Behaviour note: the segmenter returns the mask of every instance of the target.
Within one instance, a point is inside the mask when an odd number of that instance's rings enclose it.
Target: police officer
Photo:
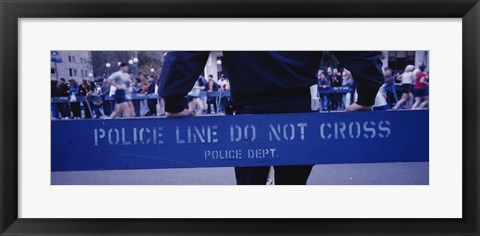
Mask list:
[[[316,84],[317,80],[315,76],[322,56],[322,52],[306,51],[223,51],[223,66],[229,75],[231,87],[231,94],[236,114],[258,114],[311,112],[310,86]],[[182,104],[184,97],[192,88],[198,76],[203,70],[210,52],[200,51],[191,52],[179,51],[174,51],[167,54],[159,80],[159,93],[165,100],[166,115],[170,117],[178,117],[194,115],[189,111],[184,109]],[[345,109],[347,111],[371,111],[373,106],[376,94],[383,81],[382,64],[380,58],[380,52],[366,51],[345,52],[334,52],[340,63],[352,73],[357,85],[358,101]],[[275,184],[305,185],[313,165],[298,165],[296,166],[275,166]],[[265,185],[269,171],[269,166],[262,167],[235,167],[237,184]]]

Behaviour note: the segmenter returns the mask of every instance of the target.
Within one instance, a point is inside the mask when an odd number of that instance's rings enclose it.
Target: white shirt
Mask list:
[[[125,73],[121,71],[117,71],[109,76],[108,79],[116,88],[117,89],[122,89],[128,91],[129,86],[130,82],[130,77],[128,73]]]
[[[412,84],[414,83],[413,72],[404,72],[402,75],[402,76],[401,80],[402,84]]]

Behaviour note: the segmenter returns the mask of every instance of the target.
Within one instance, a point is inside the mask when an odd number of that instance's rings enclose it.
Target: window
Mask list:
[[[72,77],[73,75],[73,69],[71,68],[69,68],[69,76]]]
[[[73,72],[74,76],[77,76],[77,70],[75,69],[73,70],[74,74]]]
[[[403,72],[406,66],[409,65],[414,65],[415,63],[415,51],[390,51],[389,54],[388,63],[388,67],[393,69],[394,72]]]
[[[72,59],[70,55],[68,57],[69,62],[72,62]]]
[[[81,70],[81,75],[82,79],[84,76],[84,72],[85,71]]]
[[[51,68],[51,74],[55,74],[55,69],[53,68]]]

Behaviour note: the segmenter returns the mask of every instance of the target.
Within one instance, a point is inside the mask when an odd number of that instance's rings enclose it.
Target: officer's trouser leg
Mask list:
[[[235,174],[237,182],[237,185],[266,185],[266,182],[270,168],[270,166],[262,166],[260,167],[235,167]]]

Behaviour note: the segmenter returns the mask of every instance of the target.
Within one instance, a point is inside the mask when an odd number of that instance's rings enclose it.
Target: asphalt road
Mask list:
[[[234,169],[231,167],[223,168],[203,168],[181,169],[158,169],[136,170],[89,171],[51,172],[51,184],[54,185],[235,185]],[[386,163],[364,164],[348,164],[318,165],[314,167],[308,181],[308,185],[429,185],[429,162],[416,162],[414,163]]]

